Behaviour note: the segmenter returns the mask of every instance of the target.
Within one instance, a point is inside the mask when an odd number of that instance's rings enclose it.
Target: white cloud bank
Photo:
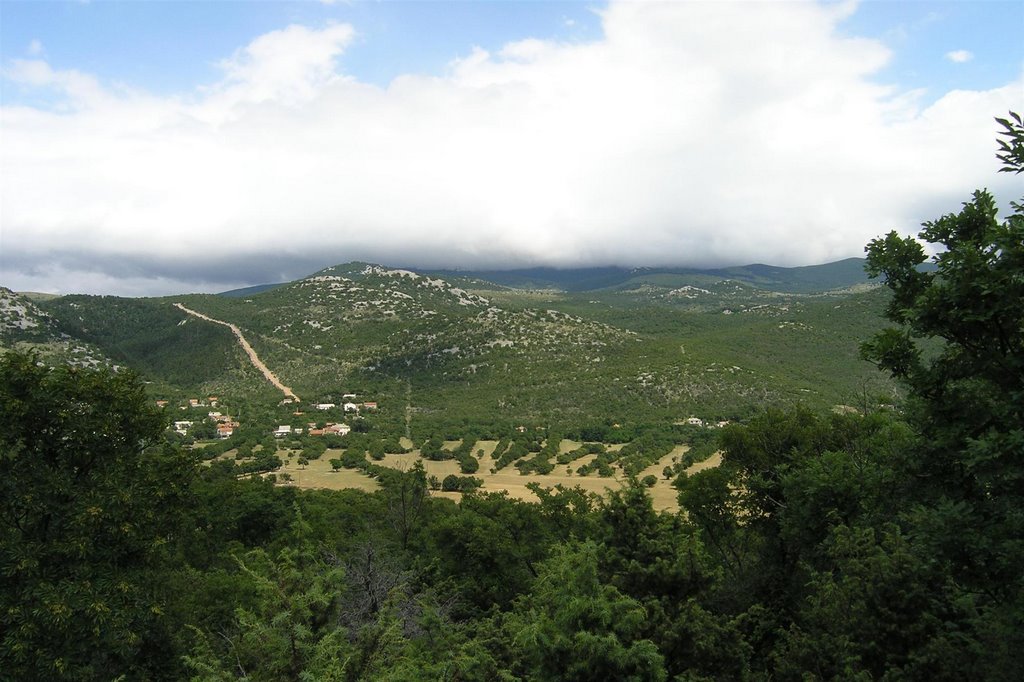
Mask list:
[[[349,25],[291,26],[259,37],[224,61],[222,81],[176,97],[161,97],[100,83],[87,73],[55,69],[41,60],[14,60],[3,66],[6,81],[50,92],[63,103],[52,110],[6,105],[0,111],[4,142],[0,148],[0,283],[17,288],[140,294],[218,288],[299,276],[339,261],[359,259],[418,266],[511,267],[526,265],[809,264],[861,254],[866,241],[891,229],[914,233],[922,220],[956,209],[974,188],[988,185],[1004,200],[1014,197],[1010,177],[995,175],[993,116],[1021,106],[1022,81],[989,91],[955,91],[922,108],[919,93],[897,91],[871,81],[890,55],[878,41],[843,37],[838,28],[852,4],[614,3],[603,14],[604,37],[597,42],[570,45],[531,40],[508,44],[495,55],[476,49],[440,76],[404,75],[382,89],[344,75],[337,62],[356,33]]]
[[[956,63],[965,63],[972,60],[974,55],[970,51],[961,49],[960,50],[956,50],[946,53],[946,58],[950,61]]]

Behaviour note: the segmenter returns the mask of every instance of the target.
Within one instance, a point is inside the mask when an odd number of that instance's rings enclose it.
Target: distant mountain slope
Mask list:
[[[676,420],[692,414],[717,420],[738,418],[767,404],[803,402],[823,407],[849,402],[866,391],[885,395],[893,390],[875,368],[859,359],[857,344],[882,324],[885,290],[877,287],[857,292],[835,288],[864,281],[856,260],[804,269],[757,265],[719,270],[594,269],[575,271],[534,270],[496,278],[490,273],[426,274],[365,263],[340,264],[294,282],[239,296],[197,294],[162,298],[130,299],[105,296],[66,296],[36,303],[12,298],[8,317],[22,339],[38,332],[26,320],[46,319],[47,333],[97,350],[115,362],[137,369],[166,395],[220,395],[248,405],[248,411],[276,408],[281,396],[248,364],[227,328],[185,315],[174,303],[238,326],[272,372],[308,402],[338,403],[347,392],[370,397],[381,405],[373,420],[381,429],[404,431],[411,418],[413,432],[446,428],[445,424],[477,425],[619,423]]]
[[[850,258],[834,262],[810,266],[784,267],[760,264],[719,268],[686,268],[652,267],[628,268],[615,266],[565,269],[542,267],[506,270],[416,270],[420,274],[430,275],[473,288],[486,288],[490,285],[519,289],[582,292],[613,288],[629,287],[633,280],[663,275],[676,277],[677,286],[727,279],[735,280],[763,290],[785,293],[812,293],[844,288],[868,282],[863,258]],[[227,291],[217,294],[226,297],[246,297],[284,287],[290,283],[270,283]],[[315,274],[322,275],[366,267],[367,263],[350,263],[327,268]]]
[[[736,280],[764,290],[788,293],[809,293],[844,288],[868,282],[863,258],[851,258],[826,264],[786,268],[761,264],[721,268],[633,268],[611,267],[571,269],[535,268],[502,271],[492,270],[459,271],[446,270],[432,271],[437,276],[449,277],[453,276],[475,278],[514,288],[529,289],[554,289],[569,292],[580,292],[627,286],[634,279],[662,275],[676,276],[680,284],[704,281],[708,278]]]
[[[84,339],[63,333],[57,319],[37,305],[60,299],[58,297],[16,293],[0,286],[0,351],[5,348],[34,349],[43,359],[53,362],[65,362],[74,366],[92,366],[101,365],[114,366],[114,362],[95,345]],[[35,297],[35,302],[29,297]]]
[[[44,337],[53,333],[52,322],[48,316],[26,296],[14,292],[4,287],[0,287],[0,338],[8,336],[12,338],[16,335],[20,338],[42,335]]]
[[[194,389],[206,382],[213,381],[247,365],[229,330],[192,319],[180,310],[175,309],[167,299],[151,298],[125,298],[106,296],[71,295],[39,303],[54,321],[56,329],[64,335],[98,347],[114,361],[139,371],[148,379],[166,382],[184,389]]]
[[[254,295],[275,289],[286,285],[289,283],[273,283],[271,284],[263,284],[220,292],[216,295],[227,297],[234,297],[239,298]]]
[[[739,280],[760,288],[783,292],[803,293],[844,288],[868,282],[869,280],[865,271],[865,258],[850,258],[826,264],[786,268],[760,264],[710,271],[712,273]]]

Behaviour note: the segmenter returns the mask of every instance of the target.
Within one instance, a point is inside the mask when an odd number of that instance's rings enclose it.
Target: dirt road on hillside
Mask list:
[[[282,383],[259,358],[255,351],[245,338],[236,325],[212,318],[196,311],[190,309],[179,303],[174,303],[176,307],[188,314],[207,321],[229,327],[235,335],[253,364],[273,385],[284,393],[286,397],[290,398],[297,402],[301,402],[292,389]]]

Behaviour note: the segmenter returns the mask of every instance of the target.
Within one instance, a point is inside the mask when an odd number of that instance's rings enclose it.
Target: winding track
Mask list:
[[[236,325],[212,318],[206,315],[190,309],[178,302],[173,305],[188,314],[207,321],[229,327],[235,335],[255,367],[277,388],[283,392],[285,396],[292,399],[296,402],[302,402],[290,387],[284,385],[259,358],[255,351],[244,337],[240,330]]]

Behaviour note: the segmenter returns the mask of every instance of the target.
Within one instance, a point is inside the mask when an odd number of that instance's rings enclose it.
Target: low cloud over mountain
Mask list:
[[[174,96],[139,91],[47,63],[39,55],[3,64],[7,85],[39,93],[40,104],[2,107],[2,279],[13,288],[140,294],[219,289],[297,277],[332,263],[355,259],[430,267],[496,268],[535,265],[718,265],[759,261],[791,266],[860,255],[866,241],[890,229],[914,233],[921,221],[956,209],[974,187],[990,186],[1003,201],[1015,197],[1010,178],[995,175],[993,117],[1019,105],[1023,81],[984,91],[910,92],[879,84],[875,76],[891,56],[884,43],[845,35],[842,26],[852,4],[614,3],[602,12],[603,38],[569,44],[524,39],[493,53],[474,48],[439,75],[406,74],[379,88],[346,74],[343,57],[360,29],[346,24],[292,26],[260,36],[221,62],[222,80]]]

